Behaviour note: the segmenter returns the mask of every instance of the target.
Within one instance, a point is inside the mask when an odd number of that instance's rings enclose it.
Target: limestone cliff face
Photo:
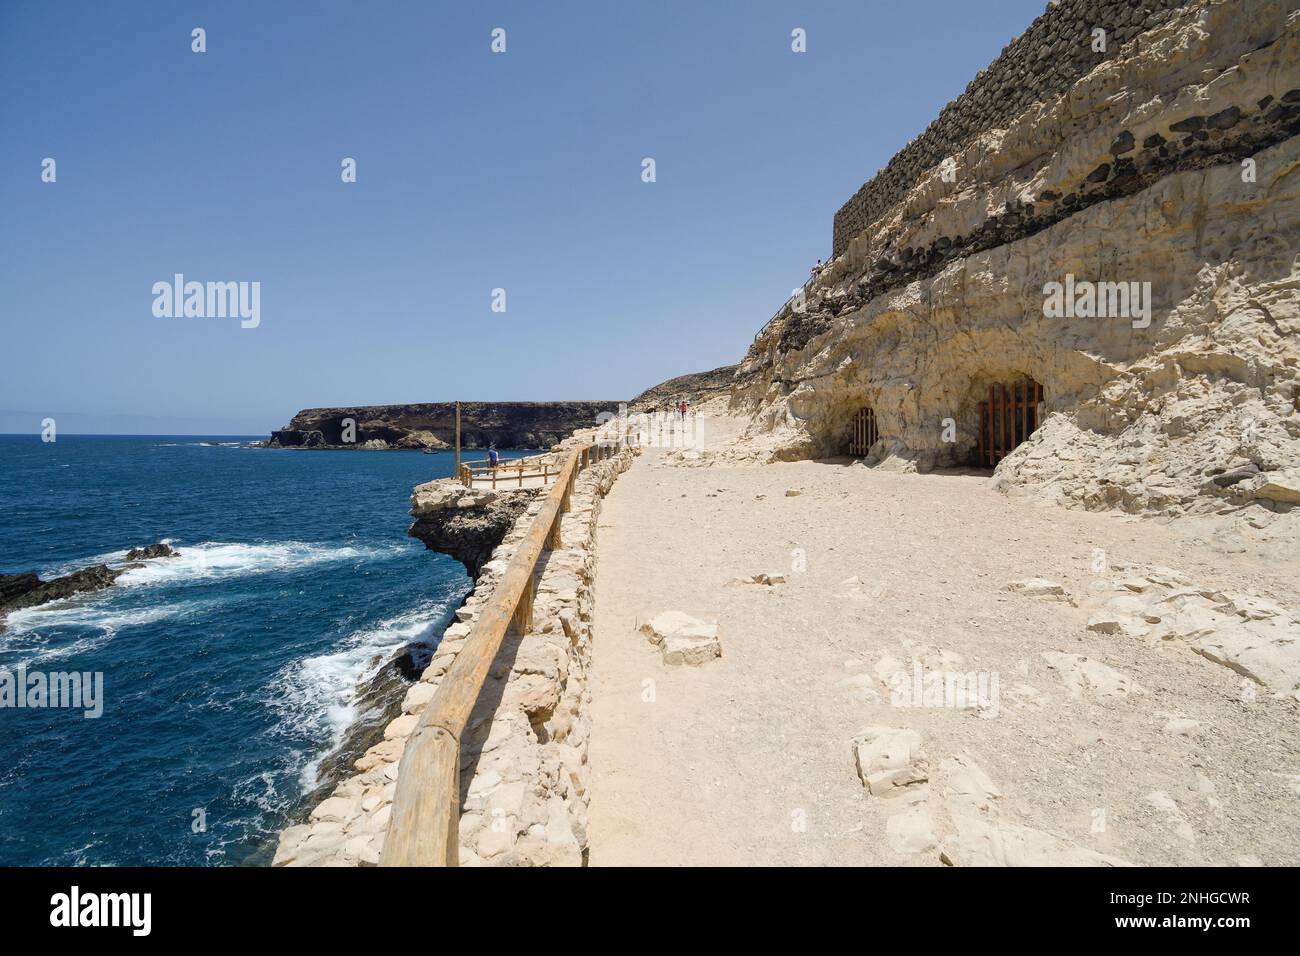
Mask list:
[[[409,535],[420,540],[431,550],[447,554],[464,564],[470,576],[477,579],[483,567],[516,521],[537,495],[538,489],[503,490],[469,489],[453,479],[440,479],[416,486],[413,492],[411,513],[415,520],[408,530]]]
[[[273,432],[268,447],[347,448],[446,448],[455,441],[455,402],[340,408],[317,408],[301,410],[284,428]],[[461,402],[462,445],[469,448],[485,448],[491,442],[502,448],[548,448],[568,437],[575,429],[594,427],[601,412],[617,413],[619,400],[601,401],[539,402]],[[354,442],[345,442],[345,429],[348,418],[355,424]]]
[[[750,432],[785,458],[845,454],[855,410],[874,407],[881,435],[867,463],[920,468],[968,463],[978,439],[978,403],[991,383],[1033,378],[1044,387],[1042,427],[997,467],[1000,479],[1068,504],[1175,513],[1257,503],[1281,511],[1300,498],[1295,465],[1300,447],[1300,137],[1300,14],[1280,0],[1207,0],[1160,13],[1154,23],[1055,96],[1036,102],[998,129],[987,129],[920,175],[901,196],[851,237],[836,233],[841,252],[809,288],[805,303],[792,303],[759,335],[738,372],[733,402],[756,413]],[[1135,283],[1138,295],[1149,289],[1149,313],[1110,297],[1105,306],[1052,317],[1051,283]],[[1076,30],[1085,48],[1090,35],[1067,17],[1054,26],[1057,36]]]

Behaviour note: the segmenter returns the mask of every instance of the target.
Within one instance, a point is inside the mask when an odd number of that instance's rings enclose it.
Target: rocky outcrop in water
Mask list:
[[[99,590],[110,586],[127,568],[111,569],[106,565],[100,564],[73,572],[47,581],[43,580],[34,572],[29,572],[0,576],[0,613],[36,606],[49,602],[70,597],[77,593]]]
[[[170,545],[164,542],[160,542],[155,544],[143,547],[130,549],[125,556],[128,561],[134,561],[150,559],[161,557],[180,557],[179,552],[175,551]]]
[[[455,439],[455,402],[339,408],[302,409],[284,428],[274,431],[266,447],[281,448],[439,449],[451,446]],[[484,448],[493,443],[500,448],[548,448],[564,440],[576,429],[596,426],[598,414],[618,412],[619,401],[532,402],[461,402],[461,439],[464,448]]]
[[[9,612],[71,597],[79,593],[96,591],[109,587],[125,572],[139,565],[140,560],[161,557],[180,556],[167,543],[160,542],[153,545],[131,549],[126,553],[127,565],[114,568],[101,564],[85,568],[48,580],[42,580],[35,571],[12,574],[0,574],[0,617]],[[0,619],[0,631],[5,626]]]

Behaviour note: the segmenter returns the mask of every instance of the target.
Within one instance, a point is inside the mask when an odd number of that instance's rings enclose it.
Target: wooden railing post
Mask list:
[[[412,781],[450,780],[454,783],[455,797],[448,801],[445,791],[437,787],[407,787],[402,800],[394,802],[382,856],[382,865],[438,865],[457,866],[459,862],[459,788],[460,742],[447,728],[430,725],[417,725],[408,739],[402,758],[399,788],[403,777]]]
[[[533,606],[535,597],[535,576],[530,573],[523,591],[520,595],[506,633],[515,636],[525,635],[531,627]]]
[[[563,508],[558,512],[547,536],[546,543],[546,549],[553,551],[558,550],[562,547],[561,534],[561,514],[568,509]]]

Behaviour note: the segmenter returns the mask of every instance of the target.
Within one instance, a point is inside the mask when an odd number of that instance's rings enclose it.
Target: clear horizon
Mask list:
[[[461,400],[495,401],[627,397],[675,376],[739,362],[756,332],[829,249],[833,213],[1045,8],[1043,0],[1010,0],[990,10],[938,0],[926,12],[884,4],[678,3],[595,12],[511,3],[471,9],[404,3],[377,9],[325,2],[308,13],[256,4],[7,5],[0,9],[0,76],[9,92],[0,127],[0,193],[8,368],[0,393],[0,431],[30,435],[52,416],[63,434],[266,435],[303,408]],[[178,274],[201,283],[258,283],[258,319],[160,317],[154,287]],[[506,29],[506,52],[491,52],[491,31]],[[790,50],[795,28],[807,31],[807,53]],[[356,183],[341,181],[344,158],[356,160]],[[191,51],[195,27],[205,29],[206,52]],[[491,311],[495,289],[505,289],[505,312]],[[55,160],[55,182],[41,181],[46,157]],[[655,160],[655,182],[642,181],[646,157]]]

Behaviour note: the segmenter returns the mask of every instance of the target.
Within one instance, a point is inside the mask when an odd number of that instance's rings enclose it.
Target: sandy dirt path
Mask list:
[[[1297,607],[1297,567],[1244,554],[1224,555],[1189,530],[1126,516],[1069,511],[999,495],[981,475],[895,475],[834,462],[703,468],[672,465],[652,448],[611,489],[600,520],[592,690],[590,857],[591,865],[866,864],[938,865],[938,852],[900,853],[891,848],[885,826],[897,807],[866,794],[855,770],[851,741],[867,725],[885,725],[919,731],[932,761],[968,753],[1001,789],[1004,815],[1089,850],[1140,863],[1300,864],[1300,756],[1296,703],[1267,696],[1243,704],[1241,676],[1188,650],[1088,631],[1084,610],[1003,590],[1012,580],[1039,575],[1081,594],[1094,580],[1094,549],[1105,549],[1107,559],[1173,567],[1209,587],[1251,590]],[[901,709],[871,673],[886,654],[906,660],[919,649],[960,654],[964,669],[1001,674],[1002,702],[996,719],[949,708]],[[699,667],[668,667],[637,628],[656,613],[676,609],[719,624],[724,656]],[[1114,701],[1073,695],[1040,655],[1055,650],[1102,660],[1146,688],[1142,695]],[[727,583],[760,572],[785,572],[789,583],[773,587]],[[715,441],[735,436],[740,423],[722,419],[707,423]],[[1191,735],[1170,733],[1170,714],[1201,722]]]

